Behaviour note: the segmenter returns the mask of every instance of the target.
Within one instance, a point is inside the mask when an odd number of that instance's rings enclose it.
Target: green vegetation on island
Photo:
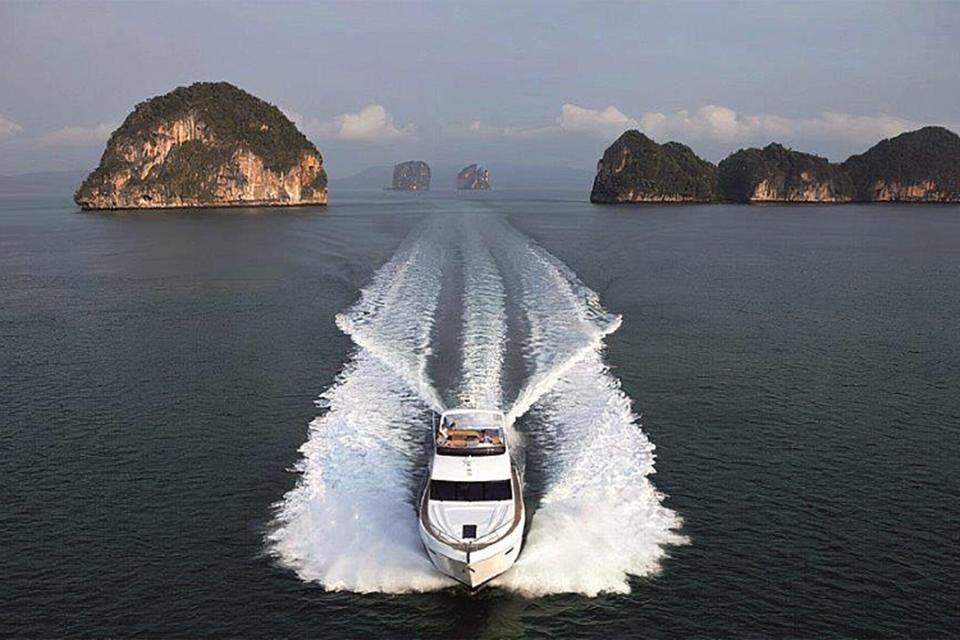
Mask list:
[[[723,200],[735,202],[755,202],[759,201],[784,202],[847,202],[853,198],[853,185],[849,177],[840,166],[830,163],[826,158],[793,150],[776,143],[772,143],[762,149],[752,148],[740,150],[720,162],[718,183],[720,196]]]
[[[74,197],[82,208],[137,208],[248,205],[325,204],[327,179],[318,150],[278,108],[226,82],[202,82],[182,87],[139,104],[109,139],[100,164],[85,180]]]
[[[881,141],[862,154],[851,156],[842,166],[850,176],[855,186],[857,200],[868,201],[910,200],[917,201],[960,201],[960,136],[944,127],[930,126]]]
[[[629,130],[620,136],[605,152],[598,165],[598,169],[591,195],[591,201],[597,203],[642,202],[708,202],[716,199],[717,169],[713,164],[700,158],[687,146],[676,142],[671,142],[661,145],[636,130]]]
[[[867,202],[960,202],[960,136],[942,127],[931,126],[884,140],[862,154],[853,156],[841,164],[834,164],[822,157],[789,149],[778,143],[772,143],[763,148],[740,149],[722,161],[718,168],[695,155],[689,147],[675,142],[660,145],[636,130],[627,131],[608,147],[598,165],[591,198],[594,203],[684,202],[820,202],[824,203]]]

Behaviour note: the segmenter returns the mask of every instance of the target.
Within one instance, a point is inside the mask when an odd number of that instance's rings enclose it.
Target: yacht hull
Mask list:
[[[456,550],[438,541],[421,528],[421,538],[430,560],[439,571],[471,589],[477,589],[506,571],[515,563],[520,552],[523,530],[519,528],[492,546],[473,552]]]
[[[419,531],[423,545],[432,563],[439,571],[471,589],[477,589],[508,570],[517,561],[523,540],[525,517],[521,474],[509,454],[502,412],[473,409],[447,410],[435,425],[435,445],[429,473],[424,480],[417,502]]]

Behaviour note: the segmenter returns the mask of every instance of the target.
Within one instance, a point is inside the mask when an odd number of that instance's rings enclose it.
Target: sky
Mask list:
[[[884,138],[931,123],[960,130],[960,1],[653,2],[457,2],[109,2],[0,0],[0,174],[94,168],[109,136],[138,102],[199,80],[228,81],[282,108],[320,149],[331,177],[343,177],[368,167],[417,158],[438,163],[556,164],[591,169],[606,147],[626,129],[637,128],[659,141],[679,140],[713,162],[742,147],[764,145],[773,141],[840,161]]]

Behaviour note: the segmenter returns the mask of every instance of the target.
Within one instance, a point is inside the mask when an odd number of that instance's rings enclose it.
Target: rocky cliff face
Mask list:
[[[431,173],[429,165],[425,162],[421,161],[409,161],[395,165],[393,175],[392,188],[396,190],[413,191],[419,191],[430,190]]]
[[[960,202],[960,136],[942,127],[926,127],[882,141],[864,153],[850,157],[843,165],[853,181],[856,199],[860,201],[951,202]]]
[[[854,192],[851,180],[842,168],[821,157],[787,149],[781,145],[774,143],[762,149],[742,149],[719,163],[719,193],[722,199],[735,202],[848,202],[852,200]]]
[[[75,202],[84,209],[120,209],[231,206],[277,206],[327,204],[327,180],[320,153],[277,108],[227,83],[195,83],[139,104],[111,137],[97,169],[89,175],[75,195]]]
[[[486,168],[481,167],[476,164],[472,164],[459,171],[457,178],[457,186],[458,190],[486,190],[490,189],[489,172]]]
[[[716,199],[717,170],[714,165],[696,156],[690,148],[675,141],[660,145],[638,131],[631,130],[626,132],[607,149],[598,164],[596,176],[591,194],[591,202],[601,203],[682,202],[708,202]]]

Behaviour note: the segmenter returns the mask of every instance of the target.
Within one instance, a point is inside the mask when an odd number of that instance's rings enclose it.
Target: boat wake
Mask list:
[[[524,549],[516,565],[493,584],[534,596],[570,592],[594,596],[602,592],[629,592],[628,576],[642,576],[658,574],[666,545],[686,544],[687,539],[676,531],[683,525],[679,515],[662,505],[662,496],[647,477],[654,472],[654,448],[638,425],[631,403],[603,362],[599,348],[593,350],[571,365],[533,409],[537,429],[528,434],[527,446],[547,461],[548,478],[541,502],[531,521]]]
[[[463,369],[459,397],[461,406],[483,409],[500,408],[502,403],[501,372],[503,367],[506,337],[505,292],[503,282],[493,257],[481,234],[479,220],[475,217],[460,217],[460,236],[463,247],[464,278],[463,297],[463,332],[462,341]]]
[[[338,326],[358,345],[351,360],[317,403],[326,412],[312,422],[296,468],[302,475],[297,485],[277,506],[276,528],[268,535],[269,551],[306,581],[317,581],[332,590],[402,592],[446,587],[453,582],[436,572],[421,549],[413,505],[419,457],[429,432],[421,427],[430,421],[425,412],[442,405],[426,374],[433,320],[440,290],[440,274],[449,230],[434,222],[418,230],[376,274],[353,308],[337,317]]]
[[[313,421],[296,470],[302,474],[296,486],[276,506],[276,522],[267,539],[269,551],[285,566],[331,590],[392,593],[433,590],[454,584],[434,569],[421,548],[413,503],[425,462],[430,411],[443,409],[442,395],[427,374],[444,271],[458,259],[463,279],[459,334],[462,370],[452,387],[457,405],[505,408],[510,424],[524,416],[518,441],[526,459],[545,469],[541,486],[527,486],[541,501],[528,520],[528,537],[517,564],[492,584],[532,596],[571,591],[588,595],[629,591],[629,577],[656,574],[668,546],[684,543],[679,515],[667,508],[649,478],[654,471],[653,446],[640,429],[629,399],[603,361],[604,338],[621,324],[567,266],[497,216],[470,213],[433,218],[412,233],[389,262],[378,271],[353,307],[337,318],[338,326],[356,342],[354,353],[334,383],[318,400],[325,413]],[[507,345],[521,345],[525,378],[517,389],[505,389],[502,373]],[[521,319],[508,318],[508,300],[520,310]]]

